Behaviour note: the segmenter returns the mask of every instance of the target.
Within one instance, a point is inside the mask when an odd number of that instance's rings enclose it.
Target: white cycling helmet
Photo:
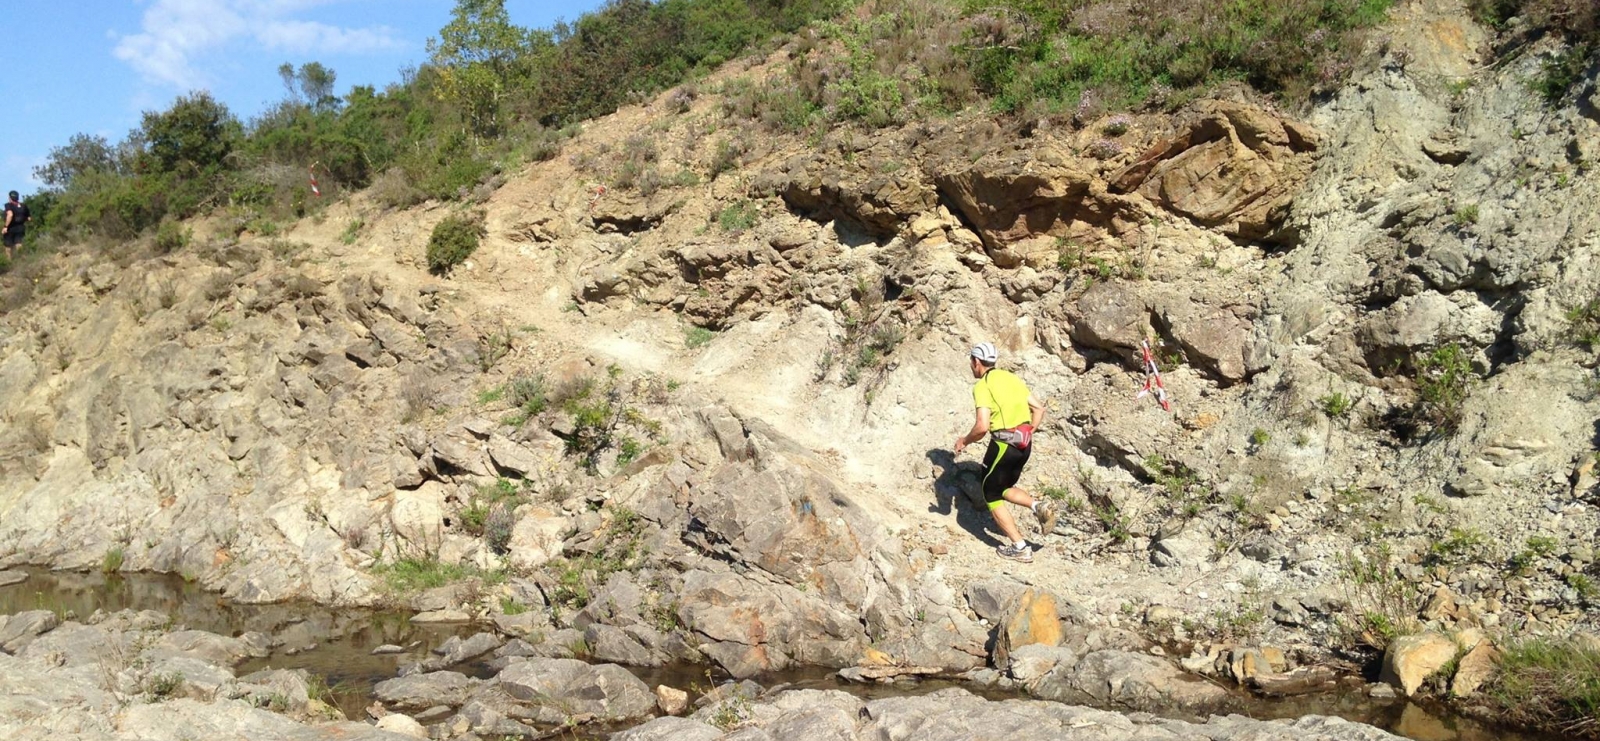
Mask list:
[[[984,342],[973,347],[970,354],[974,358],[987,365],[992,365],[996,363],[998,359],[998,354],[995,346],[991,343]]]

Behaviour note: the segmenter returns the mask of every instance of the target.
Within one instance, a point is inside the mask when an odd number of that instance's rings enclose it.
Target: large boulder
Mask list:
[[[913,216],[936,210],[939,198],[933,187],[914,170],[892,173],[872,172],[861,166],[838,161],[828,154],[815,152],[792,157],[777,170],[762,174],[752,187],[758,194],[777,193],[793,211],[820,221],[847,219],[862,227],[873,237],[881,239],[894,236]]]
[[[1082,295],[1070,311],[1072,322],[1071,334],[1074,341],[1085,346],[1112,351],[1131,351],[1150,335],[1150,310],[1148,304],[1135,288],[1126,283],[1107,281],[1097,283]]]
[[[543,505],[532,505],[519,510],[519,517],[514,526],[508,546],[510,564],[520,569],[534,569],[561,555],[563,540],[573,529],[572,520]]]
[[[1413,694],[1428,677],[1439,671],[1455,659],[1459,651],[1457,643],[1446,635],[1431,631],[1399,638],[1390,643],[1385,654],[1380,679],[1399,688],[1408,696]]]
[[[1226,690],[1202,678],[1187,674],[1163,659],[1145,654],[1116,650],[1100,650],[1088,654],[1074,664],[1062,664],[1038,680],[1032,692],[1038,697],[1063,702],[1110,706],[1147,711],[1179,709],[1190,712],[1209,712],[1227,705],[1230,696]]]
[[[1001,268],[1014,268],[1022,264],[1022,257],[1011,246],[1037,236],[1079,236],[1096,229],[1123,230],[1128,222],[1138,222],[1138,208],[1132,200],[1107,193],[1094,174],[1095,163],[1070,156],[1054,146],[1027,146],[987,155],[975,163],[956,156],[942,165],[936,179],[939,191],[980,235],[989,254]]]
[[[440,671],[395,678],[378,683],[374,688],[374,697],[390,708],[406,710],[421,710],[437,706],[460,706],[477,685],[478,681],[456,672]]]
[[[25,647],[39,636],[56,628],[60,623],[60,618],[56,613],[46,610],[35,610],[0,618],[0,651],[13,654]]]
[[[1062,643],[1063,633],[1055,598],[1050,593],[1028,588],[1018,599],[1016,606],[996,636],[994,664],[999,669],[1009,668],[1011,654],[1024,646],[1039,645],[1054,647]]]
[[[786,586],[765,584],[730,573],[695,572],[686,573],[680,593],[679,619],[702,641],[697,648],[735,677],[742,678],[787,668],[795,664],[818,664],[837,668],[852,665],[869,643],[859,621],[827,601]]]
[[[1288,206],[1309,175],[1318,137],[1310,128],[1281,120],[1255,107],[1231,102],[1210,101],[1201,105],[1195,116],[1179,135],[1157,143],[1128,167],[1110,177],[1115,192],[1137,192],[1166,209],[1234,237],[1249,239],[1273,238],[1287,215]]]
[[[499,674],[496,681],[507,694],[522,703],[554,704],[570,715],[586,714],[605,719],[622,720],[648,716],[655,709],[656,700],[648,685],[621,667],[613,664],[590,665],[578,660],[532,658],[511,665]]]

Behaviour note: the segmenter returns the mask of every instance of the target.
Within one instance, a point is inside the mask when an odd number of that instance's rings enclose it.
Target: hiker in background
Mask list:
[[[11,262],[20,248],[25,235],[25,226],[30,218],[29,210],[20,200],[18,192],[14,190],[9,192],[9,200],[4,207],[3,242],[7,263]]]
[[[970,372],[977,381],[973,388],[976,419],[972,429],[956,441],[953,452],[959,456],[966,446],[990,434],[990,439],[983,461],[985,470],[982,489],[992,517],[1007,540],[996,549],[1001,557],[1026,563],[1032,562],[1032,549],[1023,538],[1010,512],[1004,505],[1007,501],[1028,508],[1039,518],[1042,534],[1047,535],[1054,530],[1057,514],[1052,503],[1038,499],[1016,485],[1030,456],[1033,432],[1044,420],[1046,409],[1033,398],[1025,383],[1012,372],[995,368],[999,357],[993,343],[984,343],[972,348],[969,359]]]

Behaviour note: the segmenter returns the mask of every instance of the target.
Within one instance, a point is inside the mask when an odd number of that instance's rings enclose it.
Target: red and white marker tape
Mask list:
[[[1148,395],[1154,395],[1163,410],[1170,412],[1172,408],[1150,346],[1147,339],[1141,343],[1143,364],[1146,375],[1144,386],[1136,395],[1136,399],[1141,399]]]

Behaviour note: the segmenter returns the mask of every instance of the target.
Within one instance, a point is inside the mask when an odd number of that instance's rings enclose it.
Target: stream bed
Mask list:
[[[335,703],[350,719],[364,719],[377,682],[396,677],[402,665],[416,661],[453,636],[468,636],[483,629],[472,625],[421,625],[410,622],[410,613],[359,609],[336,610],[309,604],[244,605],[231,603],[177,576],[144,574],[113,575],[28,569],[27,581],[0,589],[0,615],[43,609],[82,621],[97,611],[151,610],[170,615],[175,626],[232,636],[254,631],[276,636],[282,643],[269,658],[249,660],[234,669],[239,677],[260,669],[303,669],[321,676],[333,690]],[[1488,726],[1436,706],[1425,706],[1403,699],[1377,701],[1360,692],[1336,692],[1273,700],[1252,697],[1245,701],[1244,713],[1258,719],[1292,718],[1307,715],[1327,715],[1370,724],[1415,741],[1560,741],[1560,737]],[[929,680],[881,685],[862,685],[840,681],[830,669],[812,668],[753,678],[764,686],[789,685],[796,688],[839,689],[867,699],[921,694],[956,685],[992,699],[1025,697],[1019,693],[990,690],[951,680]],[[629,669],[651,686],[664,684],[695,693],[726,677],[701,664]],[[482,679],[493,675],[484,664],[469,663],[453,669]],[[402,654],[374,655],[372,650],[387,643],[408,648]]]

